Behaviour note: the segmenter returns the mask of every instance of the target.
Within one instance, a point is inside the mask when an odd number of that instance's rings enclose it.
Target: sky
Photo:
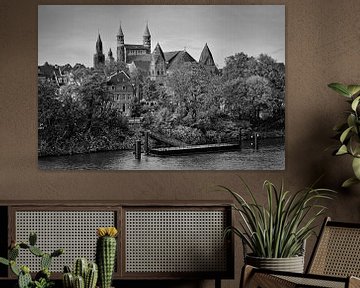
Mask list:
[[[198,61],[202,50],[207,42],[212,53],[215,63],[220,68],[224,66],[226,57],[242,52],[255,57],[262,53],[267,54],[279,62],[285,62],[285,5],[279,5],[38,5],[38,64],[42,66],[46,61],[52,64],[64,65],[68,63],[72,65],[79,63],[92,68],[96,42],[99,32],[103,43],[103,51],[106,56],[110,47],[116,59],[116,35],[121,24],[126,44],[142,44],[142,38],[147,22],[151,35],[152,51],[158,42],[164,51],[185,50]]]

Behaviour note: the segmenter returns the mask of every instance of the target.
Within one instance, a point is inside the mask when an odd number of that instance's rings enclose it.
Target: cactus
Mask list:
[[[32,280],[31,276],[29,272],[30,272],[28,267],[24,266],[21,269],[21,271],[18,278],[18,284],[19,288],[28,288],[32,282]]]
[[[96,259],[99,271],[99,282],[101,288],[111,288],[112,274],[113,274],[116,255],[116,238],[117,232],[116,228],[112,227],[105,228],[97,228],[97,235],[100,237],[97,239],[96,254]]]
[[[39,257],[43,256],[44,253],[37,247],[35,246],[30,245],[32,246],[28,246],[30,247],[28,248],[30,252],[34,255]]]
[[[31,246],[35,246],[37,241],[37,234],[33,232],[31,232],[29,236],[29,243]]]
[[[96,263],[89,263],[85,278],[85,288],[95,288],[96,286],[97,281],[98,277],[98,267]]]
[[[75,262],[74,269],[74,274],[77,276],[81,276],[84,280],[85,278],[86,272],[88,265],[88,263],[86,258],[78,258]]]
[[[52,283],[50,280],[50,273],[49,268],[53,257],[59,256],[63,253],[63,249],[59,249],[50,254],[44,252],[35,246],[37,237],[35,233],[30,233],[29,240],[29,244],[23,242],[17,243],[12,240],[9,248],[8,255],[8,259],[0,257],[0,263],[6,265],[10,266],[10,268],[15,275],[18,276],[18,284],[19,288],[40,287],[49,287]],[[38,272],[35,277],[35,281],[32,280],[29,267],[25,266],[19,267],[16,262],[20,249],[28,250],[29,252],[38,257],[41,257],[41,271]]]
[[[63,280],[63,284],[64,288],[75,288],[75,280],[80,288],[84,285],[83,288],[95,288],[96,286],[98,275],[98,269],[96,264],[91,262],[92,263],[86,264],[88,263],[87,259],[83,258],[78,258],[74,263],[74,271],[72,274],[69,266],[64,266]],[[82,279],[82,284],[80,279]]]
[[[41,269],[47,268],[48,269],[49,269],[51,264],[52,258],[50,254],[46,253],[44,253],[41,258],[41,264],[40,262]]]
[[[15,261],[19,254],[19,246],[15,246],[15,247],[9,250],[8,252],[8,256],[9,260],[13,260]]]
[[[85,285],[84,280],[82,276],[77,275],[77,276],[74,277],[74,283],[73,281],[74,286],[72,287],[77,288],[85,288]]]
[[[74,286],[74,277],[72,273],[70,272],[66,272],[65,274],[64,272],[62,279],[63,283],[63,287],[66,288],[73,288]]]

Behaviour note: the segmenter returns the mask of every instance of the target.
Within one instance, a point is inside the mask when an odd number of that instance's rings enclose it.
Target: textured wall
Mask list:
[[[49,200],[53,199],[78,200],[103,199],[108,200],[217,200],[229,197],[206,188],[212,183],[223,184],[235,188],[239,185],[235,174],[242,175],[264,201],[264,194],[261,190],[263,179],[269,179],[279,184],[283,178],[288,188],[294,190],[309,184],[323,174],[321,185],[339,190],[338,199],[332,203],[329,213],[335,219],[347,221],[360,221],[360,195],[359,186],[346,191],[339,189],[340,184],[351,172],[350,159],[333,157],[325,149],[331,144],[332,128],[343,116],[343,112],[346,106],[342,98],[329,90],[327,84],[335,81],[349,83],[360,83],[360,22],[356,20],[360,14],[360,2],[356,0],[330,0],[248,1],[242,0],[221,2],[221,4],[286,4],[286,170],[269,172],[265,171],[198,172],[186,171],[181,172],[75,171],[52,172],[38,170],[37,163],[37,4],[99,4],[101,1],[8,1],[2,0],[0,6],[0,98],[0,200],[21,200],[30,199]],[[215,4],[221,1],[185,1],[178,4]],[[163,1],[137,1],[143,4],[170,4]],[[105,0],[100,3],[119,4],[127,2]],[[228,281],[226,286],[236,287],[236,281]],[[240,260],[238,260],[236,270],[240,269]]]

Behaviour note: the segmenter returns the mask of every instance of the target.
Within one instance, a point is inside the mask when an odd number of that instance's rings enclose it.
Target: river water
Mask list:
[[[285,152],[283,139],[263,140],[259,145],[259,149],[255,150],[249,147],[245,147],[238,151],[233,151],[210,153],[204,153],[188,155],[181,155],[161,157],[157,156],[147,156],[143,154],[141,160],[136,160],[132,151],[114,151],[64,156],[39,157],[38,163],[40,169],[67,169],[98,170],[285,170]]]

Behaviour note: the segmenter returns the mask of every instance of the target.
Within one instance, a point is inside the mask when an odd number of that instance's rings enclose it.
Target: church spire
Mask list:
[[[94,68],[100,68],[104,65],[105,61],[105,56],[103,53],[103,48],[101,39],[100,34],[101,33],[98,33],[98,37],[96,43],[96,52],[94,55],[94,61],[93,59]]]
[[[124,36],[121,25],[121,20],[120,23],[119,30],[117,36],[120,36],[124,37]]]
[[[142,36],[151,36],[150,33],[148,26],[148,23],[147,23],[144,31],[144,35]]]
[[[98,38],[96,44],[96,52],[97,54],[101,54],[103,53],[102,42],[100,35],[100,33],[98,33]]]
[[[150,32],[148,27],[148,23],[147,23],[144,31],[143,40],[143,47],[144,45],[147,49],[149,54],[151,51],[151,37]]]

